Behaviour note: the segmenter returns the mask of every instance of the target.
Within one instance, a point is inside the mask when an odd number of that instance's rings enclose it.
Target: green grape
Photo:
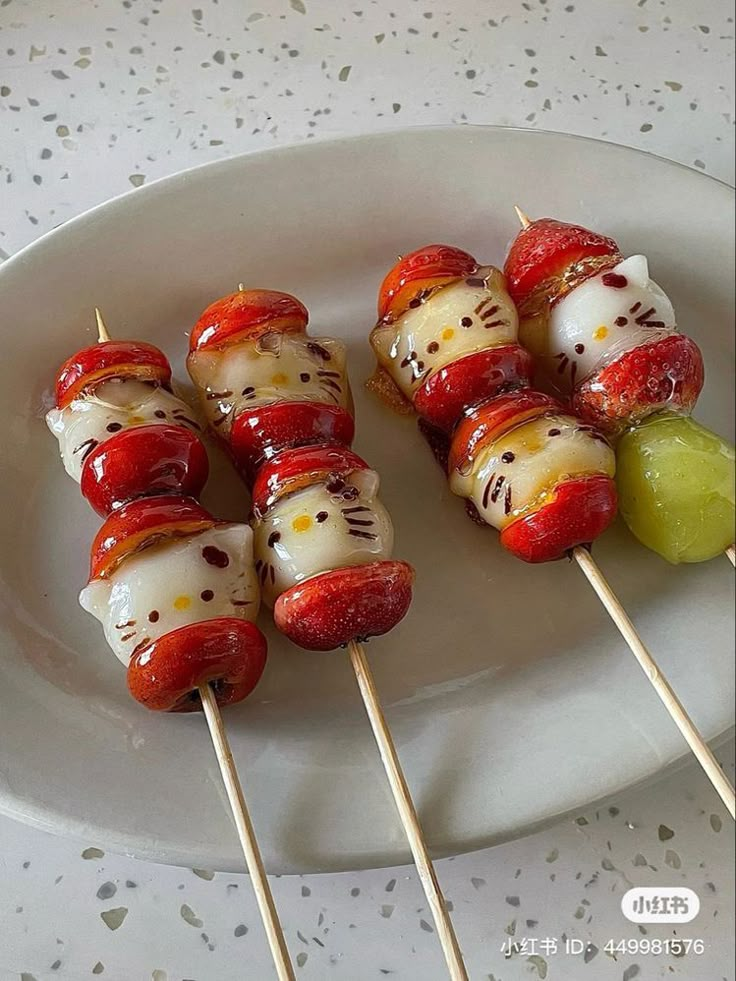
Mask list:
[[[672,563],[697,562],[715,557],[734,542],[734,447],[688,417],[670,414],[656,415],[622,437],[617,448],[617,480],[620,512],[634,535],[645,545]]]

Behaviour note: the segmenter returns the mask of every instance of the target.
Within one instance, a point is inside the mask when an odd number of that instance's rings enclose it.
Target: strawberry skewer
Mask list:
[[[305,650],[347,649],[384,768],[434,920],[450,976],[457,981],[468,979],[461,953],[364,650],[363,640],[388,632],[408,612],[415,573],[407,563],[391,559],[393,530],[390,517],[378,498],[379,476],[350,447],[354,432],[352,399],[347,377],[345,345],[339,340],[307,334],[308,311],[293,295],[267,290],[241,289],[209,305],[192,330],[187,364],[214,433],[224,444],[245,481],[252,486],[256,563],[265,602],[274,608],[274,623],[290,640]]]
[[[467,252],[445,245],[431,245],[404,256],[385,278],[379,293],[378,321],[369,338],[380,367],[368,386],[407,403],[420,415],[420,426],[449,475],[451,490],[470,501],[472,517],[499,530],[501,545],[527,562],[551,561],[569,556],[575,559],[730,812],[734,815],[734,792],[713,755],[639,635],[590,554],[590,545],[608,526],[616,514],[615,457],[607,440],[593,425],[584,424],[550,396],[530,389],[531,357],[520,343],[517,312],[500,271],[479,264]],[[609,240],[592,244],[588,237],[583,255],[593,268],[611,261]]]
[[[208,477],[207,455],[187,406],[168,390],[171,371],[167,360],[157,348],[132,342],[113,342],[99,310],[95,309],[99,345],[84,349],[65,363],[57,378],[57,407],[49,413],[47,423],[59,440],[65,465],[94,509],[107,518],[92,546],[91,579],[79,598],[83,606],[103,623],[111,648],[126,665],[130,694],[149,708],[170,712],[203,710],[279,980],[294,981],[294,973],[219,707],[244,699],[256,685],[266,663],[266,641],[253,622],[258,606],[258,583],[250,568],[250,528],[218,522],[194,501]],[[178,581],[182,567],[187,569],[187,591],[168,608],[165,581]],[[88,437],[71,450],[80,434]],[[147,635],[139,641],[140,623]],[[75,458],[84,449],[80,465]]]

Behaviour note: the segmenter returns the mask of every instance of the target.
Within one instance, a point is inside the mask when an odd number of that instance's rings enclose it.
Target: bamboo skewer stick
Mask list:
[[[730,545],[725,551],[725,553],[732,565],[736,567],[736,545]]]
[[[256,836],[247,807],[240,779],[233,758],[222,717],[211,684],[198,688],[204,713],[209,729],[215,753],[227,794],[236,828],[248,870],[279,981],[294,981],[295,977],[282,929],[258,846]]]
[[[452,981],[467,981],[468,977],[446,903],[430,858],[416,811],[401,766],[391,734],[382,710],[372,674],[362,645],[357,641],[351,641],[348,646],[350,659],[391,790],[436,927],[438,936]]]
[[[695,725],[638,633],[628,615],[588,550],[579,546],[573,550],[573,556],[652,685],[673,720],[727,808],[732,817],[736,817],[736,800],[734,790],[710,748]]]
[[[207,684],[198,689],[218,765],[226,791],[234,822],[253,888],[274,964],[279,981],[296,981],[294,972],[258,845],[254,828],[248,811],[242,786],[232,754],[221,714],[211,685]],[[109,341],[111,337],[99,309],[95,308],[99,342]]]
[[[736,802],[734,790],[711,750],[698,730],[636,630],[631,620],[588,550],[579,546],[573,550],[572,555],[632,652],[715,789],[732,816],[736,818]],[[531,224],[529,216],[517,206],[513,206],[523,230]],[[734,561],[730,549],[725,552]]]

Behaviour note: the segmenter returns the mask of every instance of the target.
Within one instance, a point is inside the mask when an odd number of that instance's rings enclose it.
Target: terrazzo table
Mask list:
[[[727,0],[664,0],[487,2],[267,0],[239,3],[232,0],[135,0],[65,3],[0,0],[0,260],[9,256],[43,232],[110,196],[188,166],[239,152],[318,137],[429,123],[499,123],[570,131],[643,147],[733,182],[733,21]],[[734,911],[732,826],[703,776],[692,765],[652,787],[523,841],[437,863],[473,980],[639,981],[669,977],[697,981],[734,981],[730,924]],[[270,962],[247,877],[155,866],[104,853],[104,843],[63,841],[0,818],[0,980],[105,977],[115,981],[227,981],[271,978]],[[412,869],[399,869],[274,879],[273,888],[300,978],[440,980],[446,976],[424,898]],[[688,885],[701,896],[702,912],[680,935],[703,938],[706,952],[685,957],[605,952],[607,939],[645,939],[619,912],[620,895],[631,885]],[[566,956],[544,940],[581,939],[582,953]],[[531,938],[543,946],[506,955],[501,945]],[[648,938],[672,937],[673,927],[650,928]],[[733,748],[720,754],[733,775]]]

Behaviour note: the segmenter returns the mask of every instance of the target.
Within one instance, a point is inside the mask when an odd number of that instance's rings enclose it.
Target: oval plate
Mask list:
[[[395,554],[416,564],[418,576],[414,608],[397,630],[369,645],[377,681],[431,847],[438,854],[467,850],[515,836],[655,775],[684,754],[681,738],[577,569],[566,562],[531,568],[502,552],[494,533],[476,528],[450,493],[411,419],[396,417],[362,392],[372,362],[366,336],[373,322],[377,285],[398,254],[437,239],[459,245],[498,265],[517,226],[511,205],[593,226],[617,238],[626,252],[646,252],[655,276],[673,298],[682,325],[703,347],[709,371],[697,418],[726,434],[733,425],[733,194],[730,188],[678,165],[622,147],[550,133],[465,127],[426,129],[311,144],[228,159],[168,178],[102,206],[46,236],[0,268],[3,340],[0,380],[7,426],[1,431],[0,694],[0,810],[16,819],[160,862],[236,870],[243,864],[202,718],[149,714],[129,698],[123,673],[96,625],[76,604],[98,520],[64,473],[41,416],[56,366],[94,337],[92,308],[99,304],[114,335],[149,340],[165,348],[182,379],[187,330],[204,306],[240,282],[294,292],[309,305],[314,330],[347,339],[358,414],[356,449],[377,467],[397,531]],[[269,870],[294,872],[371,867],[405,861],[408,854],[347,659],[342,653],[302,654],[270,630],[271,657],[265,677],[252,698],[225,715]],[[600,563],[704,734],[715,738],[733,724],[733,574],[725,558],[695,567],[670,567],[619,527],[606,534],[595,550]],[[204,502],[234,519],[247,514],[246,493],[220,459]]]

